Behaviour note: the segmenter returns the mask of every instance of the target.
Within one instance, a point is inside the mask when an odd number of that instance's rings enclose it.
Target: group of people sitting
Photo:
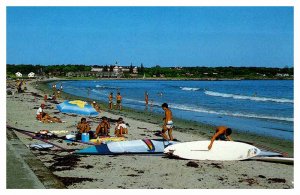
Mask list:
[[[75,139],[81,140],[82,133],[89,133],[89,138],[96,138],[102,136],[109,136],[110,130],[110,123],[107,117],[103,116],[95,131],[91,131],[91,128],[89,124],[86,120],[86,118],[81,118],[81,120],[77,126],[78,132]],[[164,123],[162,133],[162,137],[166,140],[173,140],[172,132],[173,126],[172,117],[172,113],[167,104],[162,104],[162,108],[165,112]],[[230,136],[232,132],[231,128],[224,126],[218,126],[215,133],[212,137],[211,141],[208,147],[209,151],[211,149],[214,141],[217,140],[232,141],[232,138]],[[52,122],[56,122],[61,123],[62,121],[56,117],[52,117],[48,114],[43,111],[45,104],[42,103],[38,110],[37,109],[36,118],[40,121],[46,123]],[[118,137],[123,137],[123,134],[128,134],[128,128],[121,116],[117,121],[115,125],[115,129],[114,134]],[[166,134],[168,130],[169,139]],[[94,103],[93,107],[96,107],[95,102]],[[98,108],[99,112],[100,110],[99,106]]]
[[[48,113],[44,112],[45,105],[43,102],[40,107],[38,109],[36,115],[36,119],[44,123],[52,123],[56,122],[58,123],[62,123],[61,119],[55,116],[53,117],[51,117]]]
[[[86,118],[81,118],[81,120],[78,124],[77,126],[78,132],[76,136],[76,139],[81,139],[82,132],[83,133],[89,133],[89,137],[92,138],[96,138],[102,136],[109,136],[110,130],[110,123],[107,117],[103,116],[101,119],[101,121],[98,125],[95,132],[91,130],[91,128],[89,124],[86,120]],[[128,134],[128,130],[127,126],[124,121],[122,117],[120,117],[117,121],[115,125],[115,130],[114,132],[115,136],[120,137],[122,137],[124,134]]]

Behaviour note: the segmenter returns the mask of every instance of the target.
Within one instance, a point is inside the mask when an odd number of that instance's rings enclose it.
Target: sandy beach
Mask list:
[[[41,143],[41,141],[34,139],[13,130],[7,129],[7,153],[12,150],[16,151],[17,144],[11,144],[17,140],[22,144],[26,146],[28,151],[32,154],[39,163],[29,163],[24,161],[37,177],[39,181],[31,187],[34,188],[101,189],[227,189],[294,189],[294,166],[285,164],[265,162],[252,160],[238,161],[202,161],[171,159],[163,155],[76,155],[55,147],[48,151],[30,150],[27,146],[33,143]],[[70,132],[76,129],[76,124],[80,121],[81,116],[60,113],[56,108],[56,104],[47,101],[45,112],[58,117],[65,123],[42,123],[35,119],[36,110],[43,101],[43,96],[52,90],[41,88],[29,81],[26,85],[27,89],[24,93],[16,93],[6,96],[6,111],[7,115],[6,122],[9,126],[33,132],[44,130],[66,130]],[[98,117],[87,117],[92,129],[96,129],[100,117],[105,116],[111,119],[118,119],[121,115],[130,126],[127,140],[133,140],[145,138],[156,139],[161,137],[155,135],[155,132],[160,130],[162,117],[153,114],[125,109],[121,111],[108,111],[106,106],[102,105],[101,112]],[[203,140],[208,140],[214,131],[214,127],[207,125],[179,120],[174,120],[176,127],[173,132],[174,137],[181,142]],[[293,143],[283,140],[239,133],[235,132],[232,137],[238,140],[253,142],[257,144],[276,149],[283,152],[287,152],[289,156],[293,158]],[[79,149],[89,146],[82,143],[71,144],[59,139],[51,139],[50,141],[66,149]],[[57,101],[61,102],[66,98],[73,97],[66,94]],[[7,164],[13,164],[14,158],[7,157]],[[43,176],[41,168],[47,173],[47,177]],[[35,97],[33,93],[39,94],[41,97]],[[6,184],[11,188],[15,186]],[[65,136],[65,133],[58,136]],[[51,186],[48,181],[52,181]]]

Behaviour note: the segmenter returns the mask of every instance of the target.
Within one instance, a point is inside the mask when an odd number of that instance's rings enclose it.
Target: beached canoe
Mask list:
[[[109,142],[105,144],[97,145],[93,146],[83,149],[75,151],[75,154],[85,154],[104,155],[125,154],[152,154],[163,153],[164,150],[167,146],[172,145],[177,143],[178,142],[161,140],[149,139],[143,139],[141,140],[122,141],[118,142]]]

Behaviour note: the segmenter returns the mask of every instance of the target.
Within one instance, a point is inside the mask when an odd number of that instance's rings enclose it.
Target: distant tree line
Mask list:
[[[293,67],[276,68],[260,67],[234,67],[230,66],[226,67],[162,67],[158,65],[150,68],[146,68],[142,63],[138,68],[138,73],[141,77],[144,75],[148,78],[156,77],[173,78],[209,78],[222,79],[226,78],[233,79],[262,79],[275,78],[280,77],[277,75],[285,75],[282,77],[289,78],[287,79],[293,78],[294,71]],[[23,74],[27,74],[33,72],[38,75],[48,75],[65,76],[68,72],[91,71],[93,66],[83,65],[50,65],[48,66],[40,65],[22,64],[18,65],[12,64],[7,64],[7,75],[13,75],[17,72],[21,72]],[[102,66],[104,71],[112,71],[113,66],[104,65],[106,66]],[[130,67],[132,70],[133,66],[131,63]]]
[[[214,78],[218,79],[229,78],[252,79],[267,78],[273,78],[278,76],[279,74],[284,75],[289,78],[293,76],[294,69],[289,67],[281,68],[254,67],[231,67],[233,66],[225,67],[179,67],[181,68],[175,67],[161,67],[157,65],[157,66],[151,68],[147,68],[144,70],[147,77],[161,77],[184,78]]]

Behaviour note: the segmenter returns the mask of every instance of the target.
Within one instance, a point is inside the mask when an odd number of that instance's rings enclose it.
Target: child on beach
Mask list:
[[[163,118],[164,124],[163,123],[162,137],[167,140],[173,140],[172,132],[173,128],[172,113],[170,109],[169,110],[168,105],[167,103],[163,103],[162,106],[162,108],[165,112],[165,117]],[[168,138],[166,134],[166,131],[168,131],[169,139]]]
[[[118,137],[122,137],[124,133],[125,134],[128,134],[128,130],[126,125],[125,122],[124,122],[122,117],[120,117],[117,122],[115,128],[115,135]]]
[[[98,104],[94,101],[93,101],[91,105],[93,106],[93,109],[94,107],[96,111],[100,113],[100,108]]]
[[[96,129],[95,137],[102,136],[109,136],[110,123],[109,122],[107,117],[103,116],[102,119],[101,124],[100,122]]]
[[[91,139],[92,136],[93,138],[93,131],[92,133],[91,128],[89,124],[87,123],[86,118],[81,118],[81,123],[80,121],[77,125],[77,128],[79,132],[76,135],[76,139],[78,140],[82,139],[81,138],[82,133],[89,133]]]
[[[229,141],[233,141],[231,137],[230,136],[232,132],[232,129],[225,126],[221,126],[217,127],[216,131],[212,138],[211,137],[211,141],[208,147],[209,151],[211,149],[214,141],[217,140]]]

